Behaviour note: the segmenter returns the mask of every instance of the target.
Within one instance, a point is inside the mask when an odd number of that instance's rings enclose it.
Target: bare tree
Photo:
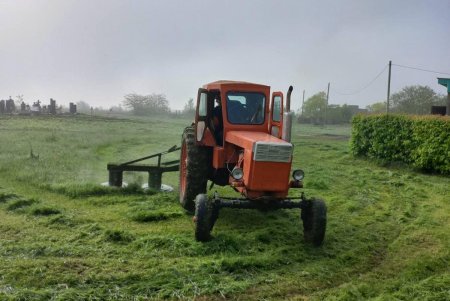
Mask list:
[[[194,102],[193,98],[190,98],[186,104],[184,106],[182,113],[190,116],[195,114],[195,111]]]
[[[123,103],[124,106],[129,109],[132,110],[135,115],[152,115],[164,113],[170,113],[169,103],[165,95],[161,94],[140,95],[135,93],[125,95]]]
[[[89,114],[91,111],[91,105],[84,101],[80,101],[76,103],[77,107],[77,111],[81,113]]]

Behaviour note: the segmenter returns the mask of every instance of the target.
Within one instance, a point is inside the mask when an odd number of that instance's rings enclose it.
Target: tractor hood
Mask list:
[[[226,133],[225,141],[243,148],[247,152],[253,152],[253,161],[278,162],[291,162],[292,156],[293,145],[290,143],[264,132],[242,131],[230,131]]]

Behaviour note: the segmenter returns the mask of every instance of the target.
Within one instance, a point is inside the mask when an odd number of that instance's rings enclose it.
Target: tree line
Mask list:
[[[172,113],[167,98],[164,94],[155,94],[143,95],[133,93],[125,95],[123,103],[124,107],[129,109],[134,115],[148,116],[166,114]],[[191,97],[184,106],[183,110],[180,112],[174,112],[179,114],[193,116],[195,112],[194,100]]]
[[[406,86],[400,91],[392,95],[390,102],[390,112],[419,115],[423,115],[430,114],[432,106],[446,106],[446,96],[444,95],[438,94],[428,86],[414,85],[416,86]],[[378,113],[386,111],[386,102],[379,102],[367,107],[371,110],[369,111]]]
[[[188,100],[181,111],[171,111],[168,99],[164,94],[154,94],[143,95],[135,93],[125,95],[121,105],[115,106],[108,109],[104,109],[100,107],[92,107],[87,103],[83,101],[77,102],[77,108],[80,113],[99,113],[103,112],[128,113],[140,116],[152,116],[164,114],[172,114],[192,117],[195,113],[195,103],[193,97]],[[376,102],[361,109],[356,105],[339,105],[327,104],[326,93],[321,91],[308,98],[304,103],[301,111],[297,113],[297,118],[298,122],[303,123],[322,124],[327,123],[331,124],[348,123],[354,115],[361,112],[374,113],[386,113],[386,101]],[[445,106],[446,102],[446,96],[437,93],[427,86],[416,85],[405,87],[400,91],[391,95],[390,112],[420,115],[430,114],[431,106],[440,105]]]
[[[175,111],[171,110],[167,97],[163,94],[157,94],[155,93],[147,95],[143,95],[135,93],[131,93],[124,96],[124,100],[119,105],[111,107],[107,109],[102,107],[93,107],[88,103],[84,101],[80,101],[76,103],[78,112],[86,114],[100,114],[111,113],[132,114],[137,116],[176,115],[194,116],[195,112],[194,100],[191,97],[184,106],[183,111]]]
[[[349,123],[354,115],[361,112],[372,113],[385,113],[387,105],[385,101],[376,102],[362,109],[354,105],[327,105],[326,92],[318,92],[306,100],[298,117],[298,122],[303,123],[323,124],[326,123],[332,124],[345,123]],[[446,96],[438,94],[428,86],[414,85],[405,87],[400,91],[395,93],[391,96],[389,112],[398,113],[420,115],[430,114],[432,106],[445,106],[446,102]]]

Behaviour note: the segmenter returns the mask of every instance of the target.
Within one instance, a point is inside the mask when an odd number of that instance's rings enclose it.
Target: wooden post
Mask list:
[[[388,80],[387,97],[387,101],[386,114],[389,114],[390,108],[390,92],[391,76],[391,71],[392,61],[389,61],[389,67]]]
[[[109,169],[109,185],[112,186],[118,187],[122,187],[123,178],[123,174],[122,170]]]
[[[447,104],[446,115],[449,116],[450,116],[450,92],[448,92],[447,99]]]
[[[327,114],[329,99],[329,93],[330,87],[330,83],[328,83],[327,93],[326,98],[325,115],[324,122],[324,126],[326,126]]]
[[[159,190],[161,189],[162,179],[162,172],[159,170],[155,170],[153,171],[149,171],[148,183],[148,187],[151,189]]]
[[[305,90],[303,90],[302,106],[302,110],[301,111],[302,116],[303,118],[304,110],[304,104],[305,94]]]

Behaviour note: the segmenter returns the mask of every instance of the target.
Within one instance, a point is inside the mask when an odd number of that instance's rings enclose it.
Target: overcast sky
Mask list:
[[[325,89],[331,81],[330,104],[358,104],[362,106],[386,99],[387,69],[367,88],[356,94],[346,96],[341,93],[354,93],[365,86],[392,60],[394,64],[398,64],[450,73],[450,0],[420,1],[368,1],[358,0],[336,1],[225,1],[178,1],[52,0],[0,0],[0,99],[23,94],[27,104],[39,99],[46,104],[51,96],[61,105],[82,100],[94,106],[108,107],[119,104],[127,93],[135,92],[140,94],[161,93],[166,95],[172,108],[181,109],[188,99],[196,97],[197,89],[203,84],[221,79],[243,80],[270,85],[272,89],[286,91],[289,85],[294,85],[293,100],[295,110],[300,106],[303,89],[307,97]],[[443,95],[446,89],[438,85],[436,77],[450,77],[393,66],[392,91],[397,91],[406,85],[427,85]]]

